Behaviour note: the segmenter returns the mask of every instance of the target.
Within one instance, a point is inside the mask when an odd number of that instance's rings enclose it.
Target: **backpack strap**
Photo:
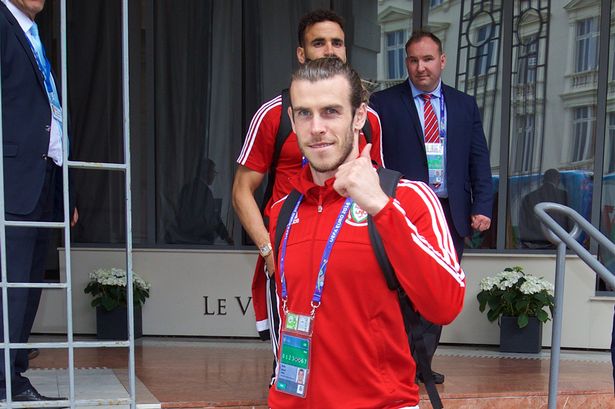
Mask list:
[[[366,143],[371,143],[372,141],[372,130],[371,125],[368,119],[367,119],[362,129],[365,139]]]
[[[422,333],[418,333],[416,329],[420,324],[419,314],[415,310],[410,299],[400,285],[383,245],[381,237],[376,228],[371,216],[368,216],[368,231],[374,252],[377,260],[385,277],[389,289],[396,291],[408,340],[410,350],[412,350],[412,345],[410,345],[410,334],[413,334],[417,368],[423,377],[430,401],[434,409],[441,409],[443,406],[434,382],[426,347]],[[397,186],[402,174],[393,170],[380,167],[378,173],[382,190],[390,197],[395,197]]]
[[[289,89],[284,89],[281,93],[282,104],[279,127],[275,139],[274,150],[270,167],[269,168],[267,185],[262,200],[260,208],[262,214],[263,214],[266,206],[272,196],[276,173],[277,164],[278,164],[282,148],[292,131],[290,119],[287,112],[290,105]]]
[[[383,272],[389,289],[392,290],[396,290],[400,288],[400,285],[395,274],[392,266],[387,256],[380,236],[373,222],[371,215],[368,215],[368,231],[371,243],[378,262]],[[382,167],[378,167],[378,173],[381,187],[385,194],[391,197],[395,197],[398,181],[402,178],[402,173]]]
[[[286,198],[283,204],[278,216],[275,234],[274,246],[273,247],[276,260],[276,264],[282,237],[287,225],[294,207],[299,199],[300,194],[297,190],[293,189]]]

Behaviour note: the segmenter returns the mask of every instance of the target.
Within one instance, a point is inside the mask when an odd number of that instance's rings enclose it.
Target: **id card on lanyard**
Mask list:
[[[439,128],[439,133],[440,137],[438,142],[432,143],[425,143],[425,147],[428,167],[429,184],[437,188],[444,182],[445,172],[445,153],[446,131],[446,123],[445,112],[444,95],[441,90],[440,111],[440,117],[438,122]]]
[[[281,392],[302,398],[306,397],[309,378],[311,371],[311,351],[313,326],[316,311],[320,304],[325,281],[325,275],[332,248],[350,208],[353,202],[351,198],[346,199],[328,238],[321,260],[311,304],[312,309],[309,315],[295,313],[288,310],[287,305],[288,295],[285,274],[285,263],[286,251],[290,229],[297,215],[299,206],[303,198],[301,194],[292,212],[285,230],[280,251],[280,274],[284,317],[283,315],[284,324],[281,333],[281,340],[279,366],[276,376],[275,389]]]
[[[429,184],[436,187],[440,186],[443,182],[444,178],[444,145],[442,141],[434,143],[425,143],[426,154],[427,158],[429,177]]]

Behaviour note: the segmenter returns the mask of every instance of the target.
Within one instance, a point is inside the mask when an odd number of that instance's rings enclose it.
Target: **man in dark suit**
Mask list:
[[[62,181],[61,166],[63,162],[62,141],[62,113],[59,95],[34,19],[44,6],[45,0],[4,0],[0,5],[0,45],[1,55],[4,192],[5,218],[12,221],[55,221],[61,219]],[[34,283],[43,281],[44,265],[49,238],[49,228],[6,227],[7,276],[9,282]],[[41,288],[10,288],[8,292],[10,342],[27,342],[36,314],[41,294]],[[60,399],[41,396],[22,373],[28,369],[27,350],[12,349],[10,353],[12,401],[35,401]],[[4,354],[0,354],[0,398],[6,399]],[[74,208],[71,225],[77,222],[77,212]],[[5,337],[1,326],[0,336]]]
[[[493,197],[489,154],[478,108],[474,98],[442,83],[441,73],[447,63],[439,38],[428,31],[415,31],[406,44],[406,65],[409,75],[408,81],[374,94],[370,103],[381,119],[383,159],[387,167],[402,172],[406,178],[429,184],[439,198],[445,213],[455,248],[460,261],[463,252],[464,238],[470,235],[472,229],[484,231],[490,227]],[[435,352],[441,333],[441,327],[425,322],[425,340],[430,361]],[[434,380],[438,383],[444,382],[444,375],[434,372]]]

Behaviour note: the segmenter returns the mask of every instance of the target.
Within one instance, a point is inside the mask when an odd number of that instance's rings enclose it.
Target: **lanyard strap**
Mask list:
[[[332,248],[335,242],[350,208],[353,202],[351,198],[347,198],[344,203],[338,215],[335,223],[332,229],[326,244],[321,260],[320,264],[314,292],[312,299],[312,307],[316,308],[320,303],[324,286],[325,275]],[[280,252],[280,270],[282,289],[282,298],[285,304],[288,297],[285,275],[285,258],[287,245],[290,229],[297,215],[299,206],[303,198],[301,194],[292,212],[287,225],[285,231]]]
[[[46,90],[50,104],[51,104],[59,108],[60,106],[59,101],[51,73],[51,66],[45,52],[44,47],[41,46],[40,53],[29,38],[27,38],[32,52],[34,56],[39,69],[43,76]]]
[[[446,126],[445,107],[444,94],[442,89],[441,88],[440,107],[440,118],[439,122],[440,136],[442,138],[446,138]]]

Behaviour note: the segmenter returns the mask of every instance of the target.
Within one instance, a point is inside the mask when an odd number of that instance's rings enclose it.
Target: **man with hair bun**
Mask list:
[[[336,58],[323,58],[306,63],[293,73],[290,89],[291,106],[288,111],[299,148],[308,163],[290,181],[294,191],[271,207],[270,240],[274,242],[278,222],[285,227],[276,258],[276,285],[281,325],[279,332],[278,363],[268,402],[270,408],[367,408],[418,409],[419,390],[414,381],[415,364],[410,353],[397,295],[388,288],[370,241],[367,218],[371,216],[400,284],[423,316],[442,324],[451,322],[461,310],[465,291],[465,278],[456,256],[441,206],[434,193],[425,183],[400,179],[394,198],[389,197],[381,188],[377,171],[370,159],[371,143],[360,149],[359,134],[367,116],[367,96],[357,73],[347,64]],[[287,199],[294,210],[286,220],[277,220]]]

